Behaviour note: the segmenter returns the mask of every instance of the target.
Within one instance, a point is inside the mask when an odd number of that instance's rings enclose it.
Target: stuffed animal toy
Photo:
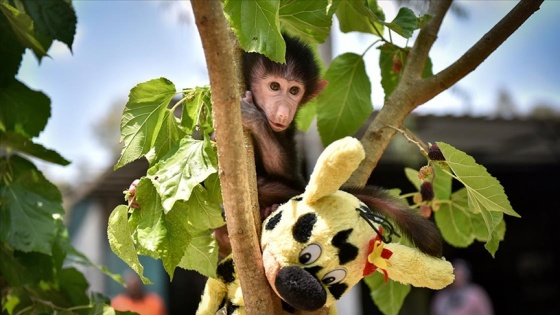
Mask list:
[[[388,279],[415,286],[440,289],[451,283],[454,279],[452,265],[444,259],[426,255],[415,248],[395,243],[387,243],[394,231],[392,225],[380,215],[375,213],[354,196],[339,189],[366,156],[358,139],[347,137],[330,144],[320,156],[304,193],[279,206],[263,223],[261,246],[266,277],[271,287],[281,299],[286,314],[293,314],[296,310],[313,311],[330,306],[329,314],[336,314],[334,303],[365,276],[379,271]],[[208,280],[197,314],[214,315],[221,307],[225,307],[227,314],[245,314],[243,298],[231,255],[218,265],[218,278]]]

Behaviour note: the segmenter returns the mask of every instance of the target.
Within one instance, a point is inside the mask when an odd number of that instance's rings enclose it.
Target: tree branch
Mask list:
[[[456,61],[448,67],[432,77],[424,79],[420,84],[419,88],[422,92],[417,99],[417,106],[423,104],[451,86],[474,70],[530,17],[534,13],[539,10],[540,6],[544,0],[521,0],[512,10],[489,31],[463,55]]]
[[[229,34],[229,26],[223,14],[222,4],[217,0],[192,0],[191,4],[204,50],[212,91],[213,115],[216,132],[216,140],[218,148],[219,172],[228,231],[231,242],[237,274],[240,279],[242,291],[251,294],[244,294],[245,305],[247,314],[272,314],[279,302],[269,287],[264,271],[258,238],[254,223],[255,219],[250,209],[254,208],[251,203],[247,159],[241,122],[240,103],[241,96],[240,89],[240,72],[235,62],[236,58]]]

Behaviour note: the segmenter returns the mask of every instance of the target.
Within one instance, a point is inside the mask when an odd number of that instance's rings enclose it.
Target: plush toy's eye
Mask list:
[[[326,285],[331,285],[337,283],[338,283],[343,280],[346,276],[346,270],[342,269],[336,269],[326,274],[322,279],[322,283]]]
[[[306,265],[310,264],[314,262],[320,257],[322,250],[322,248],[317,244],[314,243],[309,245],[300,252],[299,258],[299,262],[302,264]]]

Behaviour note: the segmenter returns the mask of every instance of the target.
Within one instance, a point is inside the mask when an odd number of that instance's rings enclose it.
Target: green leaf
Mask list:
[[[246,52],[255,52],[263,54],[272,60],[281,63],[285,63],[285,52],[286,46],[280,31],[279,11],[280,1],[274,0],[259,0],[251,1],[225,0],[224,11],[229,23],[238,39],[241,46]]]
[[[154,187],[148,179],[144,177],[137,186],[138,200],[142,206],[140,213],[140,218],[137,226],[139,245],[145,248],[149,251],[158,253],[158,257],[162,259],[164,268],[172,280],[175,269],[183,257],[184,251],[190,242],[191,238],[189,231],[189,211],[181,211],[187,209],[173,209],[166,214],[162,210],[157,192]]]
[[[381,273],[377,272],[364,278],[364,281],[370,289],[370,295],[372,299],[381,312],[386,315],[397,315],[402,306],[403,303],[410,290],[410,285],[406,285],[390,280],[385,283],[384,277]]]
[[[59,40],[66,44],[71,51],[72,49],[72,44],[76,30],[77,18],[71,3],[64,0],[48,1],[22,0],[25,6],[27,14],[33,19],[36,31],[51,38]]]
[[[316,99],[312,99],[311,101],[307,103],[299,109],[296,113],[295,122],[296,120],[296,125],[297,129],[304,131],[308,131],[311,124],[316,115],[317,104]]]
[[[32,49],[38,60],[47,55],[46,50],[37,39],[35,36],[33,21],[27,14],[23,13],[6,3],[0,1],[0,10],[6,17],[19,42],[25,47]]]
[[[405,175],[410,182],[414,185],[417,190],[420,190],[420,188],[422,181],[419,179],[418,174],[419,173],[417,170],[410,168],[406,167],[408,168],[405,168]]]
[[[9,83],[6,82],[11,82],[19,71],[20,65],[26,48],[20,44],[14,33],[10,30],[10,25],[6,17],[2,14],[0,14],[0,44],[0,58],[2,69],[0,72],[0,89]],[[1,104],[5,104],[2,100]],[[5,106],[3,106],[2,111],[3,111]],[[0,129],[2,128],[0,124]]]
[[[193,236],[191,241],[184,254],[179,266],[184,269],[194,270],[205,276],[215,278],[218,259],[218,247],[216,241],[212,236],[210,230],[193,231]]]
[[[396,87],[399,82],[407,62],[408,53],[410,48],[401,48],[390,43],[386,43],[378,48],[380,51],[379,65],[381,70],[381,84],[385,93],[385,99],[387,99]],[[433,75],[432,70],[432,63],[430,58],[428,57],[424,66],[422,74],[422,78],[428,77]]]
[[[143,267],[140,262],[133,242],[132,233],[128,223],[128,207],[124,205],[118,205],[112,212],[109,217],[108,224],[108,229],[107,229],[109,244],[113,252],[133,269],[141,278],[143,282],[147,284],[152,282],[147,278],[143,276]]]
[[[51,114],[50,98],[41,92],[32,90],[22,83],[12,78],[4,87],[0,88],[0,104],[2,104],[2,109],[0,112],[0,130],[9,131],[13,131],[21,134],[28,138],[37,137],[44,128]]]
[[[316,42],[323,43],[329,35],[332,22],[332,15],[335,11],[327,12],[326,8],[327,4],[327,0],[309,0],[305,1],[293,0],[283,0],[280,5],[279,12],[279,16],[281,25],[292,34],[304,39],[308,42]]]
[[[173,114],[171,110],[165,110],[161,128],[156,138],[154,145],[154,149],[153,153],[148,160],[151,165],[160,160],[173,148],[177,146],[180,139],[186,135],[184,131],[180,127],[175,116]]]
[[[467,192],[465,188],[462,188],[454,193],[451,198],[450,203],[442,203],[439,209],[434,213],[435,220],[440,230],[445,241],[455,247],[467,247],[474,241],[473,226],[473,220],[475,219],[475,215],[469,212],[468,207]]]
[[[451,168],[457,179],[466,187],[469,197],[478,202],[481,208],[487,209],[489,211],[496,211],[505,213],[512,216],[521,217],[512,208],[502,186],[498,180],[487,172],[486,168],[475,162],[474,158],[448,144],[441,142],[437,142],[438,147],[440,148],[445,158],[447,165]]]
[[[217,172],[217,156],[209,140],[195,140],[190,137],[185,137],[180,142],[179,147],[174,150],[170,151],[167,157],[148,169],[148,175],[162,200],[163,209],[166,213],[171,210],[176,201],[181,200],[185,201],[189,199],[193,188],[206,179],[211,174]]]
[[[70,306],[87,305],[89,304],[89,299],[86,293],[87,288],[88,289],[89,285],[83,274],[79,271],[74,268],[66,268],[61,271],[58,276],[58,281],[59,289],[63,296],[63,300]]]
[[[121,122],[121,141],[124,145],[120,158],[114,168],[115,170],[145,155],[155,144],[159,132],[162,126],[167,108],[169,104],[176,92],[174,84],[165,78],[159,78],[139,84],[132,89],[130,93],[129,98],[124,110]]]
[[[348,135],[354,134],[371,113],[373,108],[371,101],[371,85],[365,69],[365,65],[362,56],[351,53],[346,53],[334,59],[325,74],[325,79],[330,83],[325,89],[317,98],[317,124],[322,141],[325,146],[336,140]]]
[[[183,106],[181,125],[191,134],[197,126],[201,129],[210,131],[212,128],[212,113],[211,92],[210,87],[206,86],[204,87],[197,87],[194,89],[189,89],[185,96],[186,100]]]
[[[190,222],[199,229],[214,229],[223,226],[225,223],[222,216],[222,209],[218,202],[212,202],[209,192],[201,185],[198,185],[193,188],[191,196],[188,201],[185,202],[185,212],[188,213],[188,217]]]
[[[386,24],[389,28],[405,38],[409,39],[408,38],[412,37],[413,31],[419,28],[418,20],[416,16],[412,10],[405,7],[401,7],[398,12],[396,17],[391,22]]]
[[[339,23],[340,30],[345,33],[356,31],[364,33],[369,33],[382,37],[384,29],[382,23],[385,17],[382,10],[375,1],[368,1],[372,3],[368,4],[364,1],[346,0],[341,0],[337,7],[336,13]]]
[[[381,84],[385,93],[385,99],[387,99],[396,87],[400,79],[401,74],[406,62],[406,54],[396,46],[389,43],[387,43],[379,47],[380,53],[379,64],[381,71]]]
[[[7,247],[4,243],[0,243],[0,274],[7,283],[11,286],[16,287],[25,285],[34,282],[34,278],[33,278],[31,273],[29,273],[27,267],[23,264],[15,257],[15,253],[13,249]],[[31,269],[34,271],[35,269]]]
[[[15,249],[25,252],[35,251],[50,255],[57,230],[57,220],[62,220],[63,211],[61,195],[56,186],[49,182],[37,168],[30,162],[14,154],[9,159],[5,158],[0,159],[0,239]]]
[[[449,200],[452,195],[452,178],[450,174],[444,171],[438,167],[433,167],[434,173],[433,187],[434,191],[435,198],[439,200]]]
[[[4,147],[10,151],[15,151],[41,159],[45,161],[55,163],[61,165],[67,165],[71,163],[65,159],[59,154],[55,151],[46,148],[39,144],[35,143],[24,136],[18,133],[12,132],[4,132],[0,131],[0,146]]]

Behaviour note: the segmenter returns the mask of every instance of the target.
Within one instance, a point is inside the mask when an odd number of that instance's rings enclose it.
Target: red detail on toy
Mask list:
[[[374,249],[374,245],[376,241],[382,241],[379,235],[382,235],[382,228],[380,227],[378,235],[370,240],[368,246],[368,250],[366,253],[366,264],[363,270],[363,276],[367,276],[370,275],[377,270],[378,267],[373,264],[369,261],[368,256],[372,253]],[[383,247],[381,254],[381,257],[387,260],[392,256],[392,251]],[[381,269],[384,275],[385,282],[389,281],[388,280],[388,275],[387,270]]]

